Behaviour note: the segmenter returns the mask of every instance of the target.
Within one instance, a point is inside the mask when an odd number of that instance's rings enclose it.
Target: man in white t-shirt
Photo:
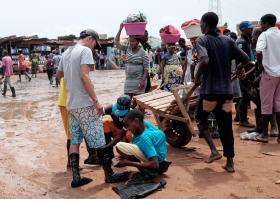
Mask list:
[[[266,14],[261,19],[261,25],[263,32],[259,37],[256,48],[258,62],[260,66],[263,70],[260,83],[260,88],[261,106],[263,122],[262,133],[261,135],[257,137],[257,141],[262,142],[268,142],[268,125],[271,118],[273,109],[276,113],[277,123],[280,127],[280,31],[275,26],[277,19],[275,15],[271,14]],[[280,144],[280,134],[277,140]]]
[[[97,47],[100,49],[99,37],[97,32],[91,29],[87,29],[80,33],[80,39],[76,45],[68,48],[63,54],[58,69],[57,78],[59,79],[64,76],[65,83],[67,91],[68,91],[66,107],[69,115],[69,126],[71,135],[70,142],[71,142],[69,155],[73,178],[71,185],[74,188],[87,184],[93,180],[80,176],[79,167],[79,149],[83,139],[84,138],[87,142],[89,149],[96,149],[99,157],[102,162],[105,175],[105,182],[109,183],[122,181],[127,179],[127,174],[121,175],[123,174],[114,173],[111,167],[112,159],[109,153],[100,147],[106,146],[105,139],[101,117],[104,111],[98,100],[94,87],[89,77],[90,67],[92,67],[94,63],[92,49]]]

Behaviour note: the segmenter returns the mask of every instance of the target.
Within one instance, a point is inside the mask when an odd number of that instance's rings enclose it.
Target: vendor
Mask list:
[[[166,141],[165,134],[160,130],[148,122],[144,120],[144,115],[138,110],[132,110],[125,116],[124,123],[127,129],[131,131],[133,135],[132,143],[128,143],[120,142],[116,145],[116,151],[120,154],[120,158],[116,160],[115,167],[123,167],[130,166],[138,168],[141,172],[135,176],[130,180],[136,180],[139,182],[139,174],[140,174],[142,180],[150,180],[159,174],[166,172],[171,162],[166,161],[166,151],[167,153],[166,145]],[[137,175],[137,179],[135,179]]]
[[[125,72],[126,76],[124,89],[124,93],[132,98],[133,96],[146,93],[145,92],[145,88],[147,81],[148,70],[149,64],[149,59],[147,54],[144,49],[140,48],[139,45],[139,40],[137,36],[130,36],[129,39],[129,44],[130,45],[126,46],[120,44],[120,35],[123,28],[123,24],[121,24],[118,32],[116,36],[115,41],[117,48],[125,52],[126,52],[126,63]]]
[[[124,126],[123,121],[130,109],[131,99],[128,95],[122,95],[117,99],[117,103],[116,103],[105,108],[104,113],[105,113],[105,117],[103,119],[103,124],[106,142],[106,144],[109,144],[112,140],[112,138],[115,138],[119,133],[123,127]],[[128,131],[123,141],[131,142],[132,140],[132,136],[130,132]],[[110,116],[111,117],[106,117],[106,116]]]
[[[167,49],[168,51],[169,52],[164,55],[161,65],[162,69],[162,75],[163,75],[162,79],[164,83],[164,89],[168,91],[171,91],[172,88],[177,86],[183,82],[183,71],[181,66],[180,63],[178,55],[176,53],[176,45],[174,44],[168,44]]]

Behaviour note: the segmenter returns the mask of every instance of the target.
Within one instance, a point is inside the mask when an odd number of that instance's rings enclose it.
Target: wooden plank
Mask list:
[[[152,112],[157,123],[159,129],[160,128],[161,130],[161,124],[159,116],[157,113],[158,112],[153,111]]]
[[[198,96],[196,95],[195,96],[191,96],[190,95],[189,100],[194,100],[198,99]]]
[[[152,108],[156,109],[160,109],[161,111],[162,108],[166,108],[170,106],[170,103],[166,103],[166,104],[159,105],[155,107]]]
[[[153,95],[155,94],[165,92],[162,90],[157,90],[159,91],[150,92],[148,93],[135,96],[133,97],[136,99],[138,99]]]
[[[174,96],[169,96],[167,97],[166,97],[159,99],[147,102],[146,104],[147,104],[154,107],[155,106],[167,103],[168,102],[170,103],[175,99]]]
[[[187,101],[187,109],[182,102],[182,100],[179,95],[178,92],[173,91],[174,95],[174,96],[180,109],[183,116],[186,120],[186,123],[189,130],[192,134],[194,134],[194,130],[192,124],[191,125],[191,120],[187,111],[189,110],[187,110],[189,106],[189,101]],[[191,95],[193,91],[195,88],[195,86],[193,86],[184,97],[187,97],[184,99],[188,99]]]
[[[154,95],[139,99],[140,101],[145,102],[146,102],[158,99],[169,96],[172,96],[173,94],[174,93],[166,92],[162,92],[164,93],[159,93]]]
[[[153,95],[148,96],[138,99],[142,101],[144,101],[142,102],[149,101],[155,99],[161,98],[161,97],[173,95],[173,94],[169,92],[164,91],[162,92],[153,94]]]
[[[168,106],[164,107],[159,108],[160,111],[166,112],[166,111],[168,107]]]
[[[174,91],[178,91],[178,90],[191,88],[191,85],[182,85],[175,87],[170,90]]]
[[[140,101],[139,102],[136,98],[136,103],[142,108],[146,109],[150,109],[150,107],[144,103]]]

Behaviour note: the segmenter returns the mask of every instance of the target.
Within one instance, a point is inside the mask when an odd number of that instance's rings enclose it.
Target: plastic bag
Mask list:
[[[180,34],[179,30],[175,28],[175,27],[171,25],[168,25],[160,29],[160,33],[163,34],[161,33],[168,34]]]
[[[260,133],[254,132],[252,133],[244,132],[240,134],[240,139],[243,140],[255,140],[255,139],[259,134]]]
[[[200,25],[200,20],[196,19],[192,19],[194,20],[187,21],[182,24],[181,27],[188,27],[192,25]]]

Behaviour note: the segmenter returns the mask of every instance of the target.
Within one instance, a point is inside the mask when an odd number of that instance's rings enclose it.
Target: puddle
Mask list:
[[[5,120],[17,119],[21,119],[26,118],[26,119],[30,119],[34,118],[32,116],[34,112],[35,109],[37,108],[38,104],[37,102],[33,102],[29,101],[31,102],[13,102],[2,104],[1,105],[0,113],[0,117]]]

